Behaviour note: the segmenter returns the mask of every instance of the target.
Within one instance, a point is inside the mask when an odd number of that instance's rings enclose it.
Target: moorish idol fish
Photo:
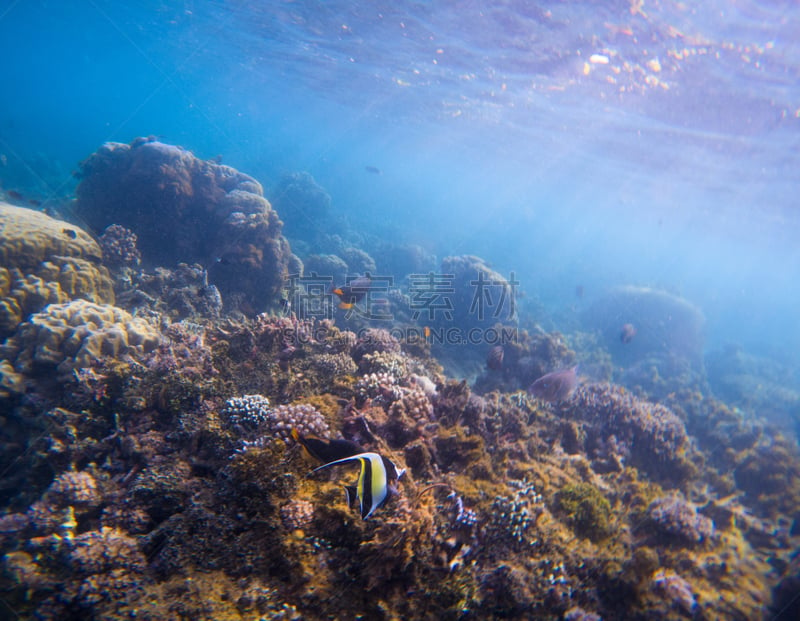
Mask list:
[[[315,472],[330,466],[356,461],[360,463],[360,473],[356,486],[345,486],[348,505],[352,507],[358,500],[361,518],[366,519],[390,497],[398,493],[394,483],[404,475],[406,469],[399,469],[387,458],[371,451],[358,454],[324,464],[313,471]]]

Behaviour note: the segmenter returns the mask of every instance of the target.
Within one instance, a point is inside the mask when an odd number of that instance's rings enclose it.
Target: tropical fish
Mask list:
[[[314,470],[314,472],[332,466],[356,461],[360,462],[360,473],[356,486],[345,486],[348,505],[352,507],[358,501],[361,518],[367,520],[387,499],[398,494],[395,484],[404,474],[406,469],[399,469],[388,458],[373,452],[365,452],[326,463]]]
[[[364,448],[352,441],[341,439],[325,440],[311,436],[306,437],[299,433],[294,427],[291,431],[292,438],[302,446],[308,454],[323,463],[330,463],[342,459],[366,452]]]
[[[382,174],[382,171],[378,168],[374,166],[370,165],[366,165],[368,166],[365,166],[365,170],[373,174],[380,175]]]
[[[636,336],[637,330],[633,324],[629,323],[625,323],[621,328],[620,335],[620,339],[623,344],[630,343],[632,339]]]
[[[333,289],[332,292],[340,298],[339,308],[346,309],[350,309],[358,302],[364,298],[370,289],[372,281],[372,279],[368,273],[363,276],[357,277],[353,279],[345,285]]]
[[[577,374],[578,364],[570,368],[562,369],[547,374],[539,378],[528,388],[528,392],[537,398],[548,402],[555,403],[565,400],[570,396],[578,384],[578,378]]]
[[[501,370],[503,366],[504,354],[504,349],[502,345],[495,345],[489,352],[487,356],[486,363],[487,367],[492,370]]]

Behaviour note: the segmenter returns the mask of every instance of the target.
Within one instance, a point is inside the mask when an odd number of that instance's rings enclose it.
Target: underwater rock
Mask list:
[[[283,175],[269,193],[272,202],[280,213],[285,224],[287,235],[311,240],[321,232],[328,230],[330,222],[331,197],[314,179],[309,172],[296,172]]]
[[[401,349],[399,341],[387,330],[380,328],[368,328],[359,337],[353,348],[352,353],[353,359],[358,363],[366,354],[383,353],[399,353]]]
[[[695,369],[702,369],[705,338],[705,318],[701,310],[687,300],[662,290],[635,286],[622,286],[610,290],[591,305],[584,314],[582,322],[590,328],[599,330],[602,335],[604,344],[611,354],[615,364],[627,367],[650,356],[656,358],[674,356],[688,360]],[[627,343],[620,342],[620,326],[630,323],[636,326],[636,337]]]
[[[394,274],[399,277],[411,274],[426,274],[436,269],[436,257],[419,245],[407,244],[383,243],[373,254],[378,262],[387,273]]]
[[[652,586],[655,591],[663,596],[677,610],[687,615],[691,616],[697,607],[697,601],[690,584],[683,578],[670,569],[659,569],[652,576]]]
[[[41,212],[13,206],[0,202],[0,339],[8,337],[22,320],[51,303],[63,303],[79,298],[98,303],[114,303],[113,283],[107,269],[101,265],[102,255],[100,247],[85,231],[74,225],[52,218]]]
[[[290,252],[288,243],[281,234],[282,222],[263,195],[260,184],[252,178],[229,167],[198,159],[191,152],[175,146],[141,139],[128,144],[106,143],[82,163],[77,194],[76,213],[95,229],[102,230],[112,224],[120,225],[136,233],[143,263],[148,267],[170,266],[180,263],[199,263],[207,267],[211,280],[222,292],[224,299],[237,303],[240,310],[251,313],[258,312],[277,303],[287,275]]]
[[[71,375],[74,370],[93,367],[100,360],[123,360],[127,358],[142,358],[156,348],[160,341],[160,333],[144,319],[133,317],[125,311],[113,306],[96,304],[80,299],[68,303],[48,305],[42,312],[34,314],[22,324],[2,348],[3,354],[13,361],[16,369],[27,374],[40,369],[55,367],[62,378]]]
[[[440,277],[446,279],[436,288],[427,287],[421,294],[431,296],[433,292],[443,291],[452,308],[432,308],[435,316],[428,321],[428,307],[422,308],[421,319],[425,324],[448,327],[455,325],[466,331],[472,328],[489,328],[498,323],[512,322],[516,317],[516,285],[494,270],[481,258],[471,255],[447,256],[441,262]]]
[[[349,247],[342,250],[341,254],[348,267],[349,274],[362,274],[369,273],[375,275],[377,272],[377,267],[374,259],[366,251],[353,247]]]
[[[304,275],[311,276],[315,274],[320,277],[327,278],[332,278],[331,284],[344,282],[348,272],[348,265],[343,259],[336,255],[332,254],[313,254],[306,257],[303,262],[304,270]]]

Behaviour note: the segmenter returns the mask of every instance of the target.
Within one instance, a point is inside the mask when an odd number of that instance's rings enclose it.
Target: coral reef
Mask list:
[[[100,247],[85,231],[71,224],[54,219],[40,212],[0,203],[0,339],[8,337],[25,318],[52,303],[65,303],[75,299],[82,299],[97,303],[114,303],[113,284],[107,269],[100,264],[103,256]]]
[[[280,229],[255,180],[155,141],[139,140],[130,145],[107,145],[84,164],[81,199],[87,214],[116,223],[102,239],[116,282],[118,307],[83,299],[78,288],[64,289],[65,301],[40,298],[36,312],[9,327],[0,365],[0,568],[3,605],[22,619],[573,619],[755,619],[797,611],[800,450],[771,425],[709,395],[691,347],[651,348],[616,374],[596,335],[547,333],[529,321],[522,330],[492,312],[515,287],[473,256],[446,259],[453,281],[431,281],[434,293],[452,292],[453,317],[435,319],[481,334],[513,327],[508,340],[462,348],[433,345],[433,351],[483,369],[474,385],[445,375],[427,340],[414,343],[402,329],[427,325],[425,288],[411,278],[406,289],[387,292],[398,321],[380,326],[298,316],[286,305],[273,315],[241,311],[260,300],[252,292],[255,275],[268,273],[266,288],[282,279],[284,261],[255,260]],[[356,465],[313,471],[319,463],[293,437],[292,430],[352,449],[352,442],[406,470],[382,505],[362,520],[341,492],[360,478]],[[48,235],[31,232],[43,265],[61,256],[98,265],[100,248],[75,227],[49,222],[44,231],[71,230],[49,250]],[[588,369],[572,395],[557,404],[531,398],[526,388],[544,373],[578,364]],[[694,339],[697,315],[676,299],[637,290],[648,318],[674,307],[679,314],[665,329]],[[286,193],[325,212],[325,195],[309,178],[293,176],[285,182]],[[330,235],[316,252],[334,252],[365,271],[372,260],[349,240]],[[145,185],[140,193],[162,212],[127,213],[135,204],[110,183]],[[177,247],[153,252],[155,222],[181,228]],[[244,281],[221,293],[211,282],[240,259]],[[136,265],[132,230],[141,242],[142,263],[168,259],[170,268]],[[644,319],[626,347],[649,339]],[[41,285],[54,291],[61,275],[47,271]],[[636,392],[591,378],[630,380]],[[22,262],[21,245],[0,249]],[[116,200],[103,217],[93,209]]]
[[[589,384],[578,387],[570,401],[560,406],[565,418],[579,422],[584,430],[576,432],[583,440],[585,452],[601,464],[600,469],[616,468],[624,464],[635,466],[654,478],[663,482],[677,484],[696,474],[696,469],[692,462],[693,450],[683,422],[678,416],[665,406],[648,402],[637,398],[623,389],[609,384]]]
[[[255,313],[277,304],[287,275],[290,252],[288,242],[281,236],[281,221],[264,196],[260,184],[252,178],[229,167],[198,159],[189,151],[150,139],[137,139],[130,144],[106,143],[81,164],[81,180],[77,189],[76,213],[95,229],[102,230],[113,224],[127,228],[137,235],[143,263],[150,267],[182,263],[199,263],[208,269],[211,282],[219,288],[224,298],[241,311]]]

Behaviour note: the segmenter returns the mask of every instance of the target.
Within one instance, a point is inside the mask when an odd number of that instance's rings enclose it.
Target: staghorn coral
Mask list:
[[[376,352],[364,354],[361,358],[358,365],[359,370],[364,374],[389,374],[397,381],[406,376],[408,372],[408,367],[406,358],[401,353],[393,352]]]
[[[689,543],[700,543],[711,538],[714,533],[714,524],[712,520],[705,516],[698,514],[696,507],[690,504],[680,494],[671,494],[656,499],[649,506],[647,512],[651,525],[659,532],[678,540]]]
[[[333,354],[328,352],[312,357],[311,363],[314,369],[324,378],[338,378],[344,376],[353,375],[358,371],[358,367],[350,356],[345,353],[341,353]]]
[[[245,395],[241,397],[234,397],[228,400],[221,412],[228,420],[233,427],[249,435],[255,435],[261,427],[266,424],[270,410],[270,404],[269,399],[261,395],[254,395]]]
[[[401,388],[401,394],[400,398],[392,403],[389,409],[390,416],[400,418],[407,417],[417,424],[423,426],[433,421],[434,409],[430,400],[424,391],[416,387],[412,388]]]
[[[160,342],[160,334],[146,320],[132,317],[128,312],[113,306],[100,305],[80,299],[63,304],[51,304],[22,324],[2,348],[7,356],[14,361],[15,369],[25,373],[30,373],[41,367],[49,368],[56,367],[62,378],[70,376],[74,370],[93,367],[100,360],[118,360],[142,358],[149,352],[153,351]]]
[[[529,530],[536,525],[537,520],[544,510],[544,504],[542,496],[537,492],[534,485],[528,481],[516,480],[510,480],[509,485],[514,491],[511,496],[499,495],[494,498],[491,507],[491,520],[488,527],[490,535],[493,539],[509,539],[518,545],[529,546],[536,544],[536,539],[529,534]]]
[[[401,387],[397,386],[395,377],[387,373],[372,373],[362,376],[356,383],[354,387],[357,401],[360,405],[364,405],[369,399],[370,405],[388,406],[398,400],[402,395]]]
[[[8,337],[29,314],[38,312],[50,303],[64,303],[78,298],[98,303],[114,303],[113,283],[107,269],[100,264],[102,253],[97,243],[83,230],[73,225],[52,218],[40,212],[13,206],[0,202],[0,339]]]

